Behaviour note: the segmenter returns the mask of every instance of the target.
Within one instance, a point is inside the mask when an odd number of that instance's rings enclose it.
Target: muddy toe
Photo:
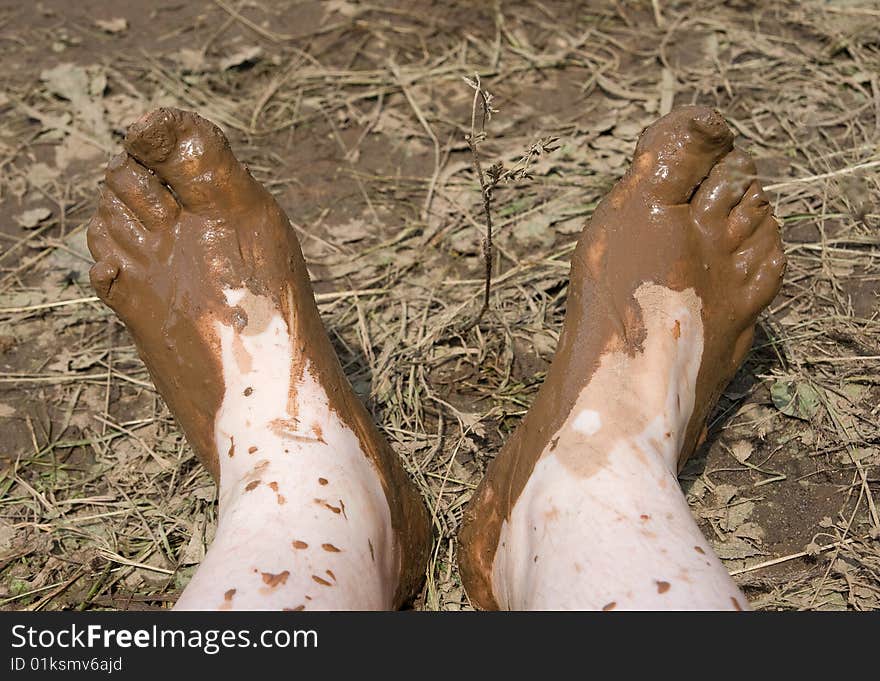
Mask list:
[[[731,238],[734,242],[738,246],[751,237],[763,222],[771,217],[771,207],[769,201],[760,184],[756,181],[749,186],[741,200],[731,211],[729,218],[729,227]]]
[[[126,205],[110,189],[105,189],[102,193],[102,198],[96,213],[106,227],[108,234],[117,247],[121,248],[127,255],[135,257],[148,246],[148,233],[144,226]]]
[[[154,172],[173,192],[183,207],[197,213],[219,212],[224,213],[235,209],[258,186],[233,155],[226,137],[216,125],[192,112],[166,108],[161,108],[145,115],[130,127],[124,142],[125,149],[140,163]]]
[[[696,191],[691,201],[692,214],[699,224],[709,226],[724,226],[732,210],[740,203],[756,176],[756,167],[750,155],[740,149],[734,149],[720,160],[712,169],[709,174]]]
[[[642,134],[637,145],[627,184],[633,197],[641,194],[644,201],[668,205],[679,205],[688,201],[696,188],[708,175],[717,162],[732,149],[733,135],[719,112],[705,107],[690,106],[676,109],[647,128]]]
[[[179,212],[180,208],[170,191],[162,183],[155,174],[146,168],[129,155],[123,152],[112,159],[105,172],[105,185],[130,211],[137,220],[149,231],[159,231],[171,227]]]
[[[112,257],[98,261],[90,270],[89,274],[91,286],[100,299],[104,300],[105,302],[109,300],[112,287],[119,273],[119,266]]]
[[[774,216],[767,215],[753,234],[734,255],[734,266],[742,280],[745,287],[744,295],[739,299],[739,305],[748,316],[754,316],[771,302],[780,289],[786,265],[786,261],[778,228],[778,222]]]
[[[88,248],[96,263],[106,259],[115,252],[115,247],[111,239],[107,230],[107,226],[97,213],[92,217],[87,226],[86,236]]]

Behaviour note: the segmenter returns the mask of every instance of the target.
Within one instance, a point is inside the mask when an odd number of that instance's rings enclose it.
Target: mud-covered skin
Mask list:
[[[422,583],[430,542],[430,526],[423,502],[394,454],[353,392],[343,372],[319,316],[301,250],[287,218],[271,196],[234,157],[221,130],[192,112],[161,108],[142,117],[127,133],[124,152],[108,165],[102,200],[88,228],[88,244],[96,263],[90,272],[92,285],[99,297],[117,313],[129,330],[157,388],[181,426],[199,458],[219,482],[218,448],[214,438],[215,418],[224,396],[219,343],[214,331],[217,320],[244,332],[249,322],[245,306],[229,307],[222,291],[241,288],[270,301],[286,320],[291,337],[300,342],[291,384],[291,401],[295,396],[295,376],[307,366],[328,396],[330,407],[357,436],[363,451],[379,471],[397,540],[401,573],[394,604],[398,607],[413,597]]]
[[[630,169],[598,207],[582,233],[572,260],[566,317],[557,351],[545,382],[523,422],[491,464],[465,512],[458,555],[462,579],[471,601],[483,610],[499,607],[492,585],[492,573],[502,525],[508,519],[538,460],[552,451],[554,438],[607,353],[622,351],[631,356],[640,352],[646,336],[640,309],[633,295],[642,284],[654,283],[675,291],[694,289],[702,304],[703,352],[695,388],[694,410],[681,439],[678,461],[680,467],[698,446],[708,415],[750,348],[757,316],[778,292],[785,263],[776,221],[755,175],[755,166],[747,154],[733,148],[733,135],[718,112],[700,107],[684,107],[667,115],[642,133]],[[591,466],[571,466],[572,475],[581,475]]]

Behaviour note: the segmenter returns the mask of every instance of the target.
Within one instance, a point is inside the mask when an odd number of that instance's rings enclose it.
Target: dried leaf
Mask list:
[[[232,68],[251,65],[260,59],[263,52],[262,48],[258,46],[250,46],[241,49],[230,56],[222,60],[219,64],[220,70],[227,70]]]
[[[15,528],[13,524],[4,520],[0,520],[0,553],[4,553],[11,548],[13,540],[16,534]]]
[[[27,182],[33,187],[39,187],[44,189],[52,185],[59,175],[59,170],[44,163],[34,163],[29,166],[26,172]]]
[[[357,16],[363,9],[356,4],[349,2],[346,0],[326,0],[323,4],[326,12],[329,13],[338,13],[346,17],[350,17]]]
[[[739,488],[733,485],[725,484],[720,484],[715,487],[714,492],[715,495],[721,505],[725,505],[739,492]]]
[[[481,422],[482,417],[484,416],[479,413],[460,412],[458,415],[461,420],[464,427],[469,428],[472,432],[481,437],[486,437],[486,432],[485,427]]]
[[[804,547],[804,551],[807,555],[811,556],[815,556],[821,554],[821,547],[814,542],[811,542]]]
[[[761,543],[765,536],[765,532],[763,528],[755,522],[749,521],[750,522],[745,522],[735,529],[734,536],[745,539],[750,539],[759,544]]]
[[[551,223],[553,216],[539,211],[533,214],[526,219],[518,221],[514,226],[512,230],[513,236],[519,241],[528,244],[533,244],[542,247],[547,247],[553,244],[555,237],[555,233],[551,227]]]
[[[96,19],[94,23],[97,27],[103,31],[112,34],[122,33],[128,29],[128,22],[125,18],[119,17],[118,17],[107,20]]]
[[[727,508],[725,515],[721,521],[721,527],[727,531],[733,532],[739,529],[754,510],[755,506],[753,502],[748,501],[740,503],[737,503]]]
[[[55,147],[55,164],[58,169],[65,169],[73,163],[79,161],[93,161],[102,157],[103,153],[93,145],[83,141],[80,137],[74,136],[66,136],[62,142]]]
[[[753,446],[751,442],[747,440],[740,440],[732,444],[730,448],[731,453],[739,463],[744,464],[749,459],[753,452]]]
[[[203,51],[198,49],[182,48],[170,56],[181,66],[183,71],[194,73],[202,71],[205,66],[205,57]]]
[[[713,548],[718,556],[722,559],[726,560],[737,559],[742,559],[763,554],[761,551],[743,539],[736,537],[731,537],[728,541],[722,542],[713,542]]]
[[[42,222],[47,219],[52,215],[52,211],[46,207],[39,207],[25,211],[14,218],[20,226],[26,229],[31,229],[35,228]]]
[[[101,99],[107,85],[106,74],[102,68],[97,66],[87,68],[67,62],[60,64],[52,69],[43,70],[40,76],[49,91],[57,96],[70,101],[70,108],[80,128],[91,135],[99,143],[112,147],[112,137]]]
[[[83,370],[92,367],[103,359],[106,355],[106,350],[100,350],[98,351],[79,355],[70,360],[69,365],[69,369],[75,371]]]
[[[179,560],[181,565],[192,565],[201,563],[205,556],[205,550],[203,534],[205,519],[204,513],[198,513],[193,520],[191,527],[192,531],[190,540],[180,556]]]
[[[332,236],[332,242],[335,244],[345,244],[359,241],[370,236],[371,232],[367,223],[363,219],[355,218],[345,223],[325,226],[327,230]]]

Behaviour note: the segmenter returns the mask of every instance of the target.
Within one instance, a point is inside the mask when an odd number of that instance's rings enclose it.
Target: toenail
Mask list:
[[[707,137],[713,140],[719,140],[732,136],[728,127],[720,113],[715,110],[709,110],[698,115],[691,119],[692,127],[699,131]]]
[[[171,110],[165,109],[161,109],[146,114],[129,128],[124,141],[124,145],[129,152],[138,159],[159,163],[165,161],[173,152],[177,142],[176,129]]]

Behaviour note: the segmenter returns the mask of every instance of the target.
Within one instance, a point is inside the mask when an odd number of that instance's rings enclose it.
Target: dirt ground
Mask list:
[[[0,547],[0,609],[151,609],[171,606],[203,556],[216,521],[215,491],[156,392],[123,326],[92,296],[83,228],[96,202],[102,170],[131,121],[159,104],[195,109],[225,128],[236,152],[277,197],[297,228],[326,322],[349,377],[422,490],[435,520],[435,545],[418,609],[470,609],[455,567],[456,535],[462,509],[484,469],[530,405],[555,347],[565,305],[569,257],[580,229],[599,199],[624,171],[639,131],[673,105],[699,103],[719,107],[755,158],[782,226],[789,266],[784,289],[761,319],[755,348],[715,411],[708,440],[680,477],[700,526],[757,609],[874,609],[880,607],[880,523],[875,500],[880,489],[880,251],[880,9],[875,2],[623,2],[396,2],[228,0],[104,0],[21,2],[0,1]],[[480,306],[483,283],[481,198],[467,148],[475,73],[494,98],[480,160],[512,168],[539,139],[558,138],[559,149],[532,157],[527,177],[500,184],[495,193],[496,257],[490,313],[471,330],[461,331]]]

